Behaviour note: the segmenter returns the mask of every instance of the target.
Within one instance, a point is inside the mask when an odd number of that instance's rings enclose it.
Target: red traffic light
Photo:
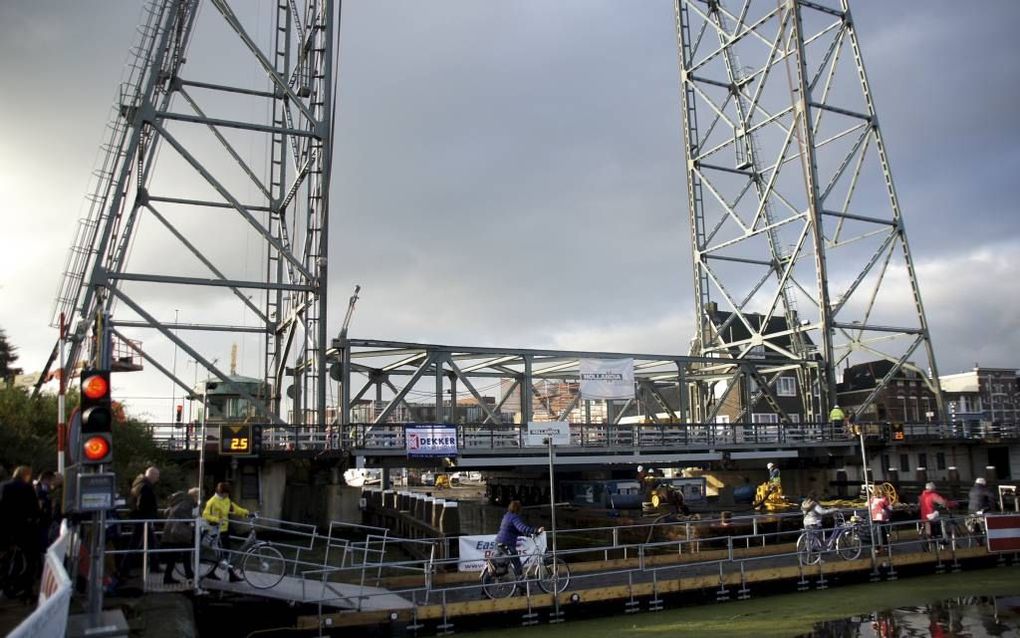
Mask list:
[[[83,444],[83,453],[85,461],[100,462],[106,459],[110,452],[110,443],[105,436],[93,436],[86,439]]]
[[[81,386],[81,390],[84,396],[89,399],[96,400],[105,397],[109,394],[109,384],[105,376],[97,374],[93,374],[82,380]]]

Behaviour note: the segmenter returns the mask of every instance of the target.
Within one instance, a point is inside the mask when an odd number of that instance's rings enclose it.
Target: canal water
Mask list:
[[[671,638],[675,636],[705,636],[711,638],[794,638],[798,637],[829,638],[877,638],[928,636],[935,638],[966,637],[981,638],[990,636],[1020,638],[1020,567],[1004,567],[903,579],[896,581],[834,587],[826,590],[768,596],[760,595],[753,591],[749,600],[697,605],[629,615],[619,615],[523,628],[517,626],[470,633],[456,633],[462,638]]]

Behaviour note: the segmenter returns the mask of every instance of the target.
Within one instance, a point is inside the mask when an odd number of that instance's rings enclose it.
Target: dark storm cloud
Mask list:
[[[692,323],[691,276],[672,2],[400,2],[344,2],[341,77],[331,229],[331,306],[336,324],[354,282],[365,286],[352,336],[498,345],[686,352]],[[1020,337],[1003,315],[1016,316],[1016,278],[1000,276],[1008,261],[989,266],[981,253],[1020,258],[1016,244],[999,241],[1019,233],[1013,184],[1020,165],[1015,107],[1020,89],[1020,60],[1011,31],[1020,15],[1020,4],[1003,0],[966,11],[959,2],[911,1],[854,4],[855,17],[915,255],[943,370],[959,370],[995,341],[1003,365],[1020,365]],[[54,334],[44,325],[96,148],[135,25],[139,6],[118,1],[75,3],[17,0],[0,4],[0,78],[9,89],[0,98],[0,178],[14,243],[25,251],[2,262],[0,324],[20,346],[25,367],[40,366]],[[214,55],[225,36],[213,9],[206,5],[187,68],[203,75],[223,71],[246,83],[258,75],[231,55]],[[955,286],[967,286],[972,313],[999,313],[993,336],[961,318]],[[162,318],[183,307],[191,317],[202,309],[171,297],[152,305]],[[258,251],[240,240],[222,249],[245,262]],[[240,13],[256,5],[234,2]],[[230,347],[218,346],[222,361]]]

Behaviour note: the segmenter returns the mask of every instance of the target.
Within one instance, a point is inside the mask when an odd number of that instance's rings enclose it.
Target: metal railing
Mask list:
[[[799,586],[824,586],[826,574],[823,564],[844,561],[834,550],[823,550],[821,562],[811,566],[797,550],[797,540],[804,530],[798,523],[802,516],[798,513],[741,516],[725,520],[735,527],[751,527],[746,533],[700,536],[688,532],[678,539],[625,542],[621,540],[645,529],[684,527],[686,523],[654,523],[558,531],[558,556],[574,567],[568,592],[553,597],[554,606],[571,594],[616,585],[653,584],[653,605],[658,598],[656,583],[668,579],[677,580],[718,575],[720,591],[728,596],[733,586],[726,584],[740,576],[736,596],[745,596],[750,591],[747,573],[756,568],[792,567]],[[862,546],[857,559],[858,569],[875,577],[885,570],[887,577],[895,577],[894,556],[929,552],[936,571],[960,568],[961,551],[983,545],[983,537],[960,537],[964,516],[947,516],[938,522],[943,538],[928,540],[918,534],[921,524],[915,520],[875,524],[875,538],[884,538],[880,546],[873,542],[872,529],[865,518],[855,525]],[[423,574],[419,582],[384,577],[379,581],[386,589],[360,588],[356,609],[383,609],[383,597],[396,595],[410,606],[415,624],[418,605],[435,603],[445,609],[448,603],[479,599],[480,585],[477,574],[461,572],[461,577],[438,579],[435,574],[456,570],[458,558],[438,560],[433,557],[424,560],[387,562],[385,569]],[[365,572],[354,566],[319,570],[314,576],[330,580],[350,580]],[[524,581],[520,590],[531,614],[533,597],[543,593],[534,582]],[[589,547],[570,547],[565,541],[573,534],[595,542]],[[724,523],[724,519],[707,519],[690,524],[700,526]],[[841,525],[821,529],[826,536],[843,529]],[[319,601],[320,607],[339,600],[327,597]],[[775,531],[764,531],[765,524],[777,523]],[[406,541],[390,537],[391,544]],[[840,510],[845,513],[863,510]]]
[[[604,527],[557,530],[557,555],[571,566],[569,591],[553,598],[554,606],[564,596],[598,588],[652,583],[653,602],[658,599],[657,584],[663,580],[718,579],[720,591],[728,593],[739,579],[738,597],[749,592],[747,573],[758,568],[795,568],[786,572],[806,586],[823,583],[827,572],[820,564],[807,565],[797,550],[797,539],[803,532],[800,512],[707,518],[677,522],[664,520]],[[290,586],[249,592],[316,606],[321,618],[332,609],[350,611],[409,610],[413,616],[420,605],[478,600],[481,590],[477,572],[457,572],[459,564],[471,558],[440,558],[439,543],[458,542],[458,538],[440,539],[395,538],[387,529],[334,521],[325,535],[301,523],[263,520],[259,526],[273,532],[272,545],[285,552]],[[930,539],[919,534],[922,524],[917,519],[876,525],[874,537],[865,517],[856,524],[862,548],[856,569],[875,575],[883,568],[889,576],[895,576],[894,556],[929,552],[936,570],[958,569],[962,551],[972,557],[985,538],[965,534],[965,517],[949,515],[936,522],[943,537]],[[194,548],[163,548],[145,541],[140,548],[127,547],[106,552],[115,555],[141,554],[143,571],[154,557],[171,551],[193,554]],[[167,519],[117,521],[122,525],[142,525],[145,540],[150,528],[157,539]],[[544,593],[531,581],[523,581],[520,589],[530,608],[534,597]],[[410,560],[402,559],[411,543],[430,551],[416,553],[426,557]],[[822,553],[822,564],[845,560],[833,551]],[[146,580],[145,591],[166,590]],[[822,530],[827,535],[845,528],[833,525]]]

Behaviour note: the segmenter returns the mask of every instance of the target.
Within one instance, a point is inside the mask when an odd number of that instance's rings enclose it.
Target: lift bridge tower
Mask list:
[[[847,366],[868,361],[885,362],[876,384],[859,403],[862,411],[900,375],[914,373],[935,393],[937,415],[944,416],[935,358],[897,193],[848,0],[677,0],[675,4],[696,311],[699,323],[691,354],[729,359],[778,358],[782,362],[754,386],[755,397],[776,405],[776,379],[784,372],[799,378],[805,416],[822,420],[836,400],[837,377]],[[721,392],[718,382],[700,384],[701,419],[711,420]],[[702,366],[702,378],[713,379],[711,366]]]
[[[86,213],[80,220],[55,305],[54,322],[64,316],[69,329],[67,347],[61,357],[56,347],[46,368],[70,372],[95,342],[94,326],[105,320],[114,337],[171,379],[176,391],[191,397],[193,379],[217,379],[248,402],[264,422],[316,424],[324,423],[327,381],[322,347],[326,339],[328,220],[339,2],[324,0],[277,0],[271,4],[272,17],[252,14],[254,3],[220,0],[148,0],[115,102],[90,188]],[[252,384],[238,384],[217,360],[224,353],[209,350],[225,334],[257,344],[263,391],[251,393]],[[186,365],[170,365],[169,347],[194,363],[194,375]],[[163,357],[145,351],[150,343],[162,344]],[[189,320],[178,322],[173,309],[180,309]]]

